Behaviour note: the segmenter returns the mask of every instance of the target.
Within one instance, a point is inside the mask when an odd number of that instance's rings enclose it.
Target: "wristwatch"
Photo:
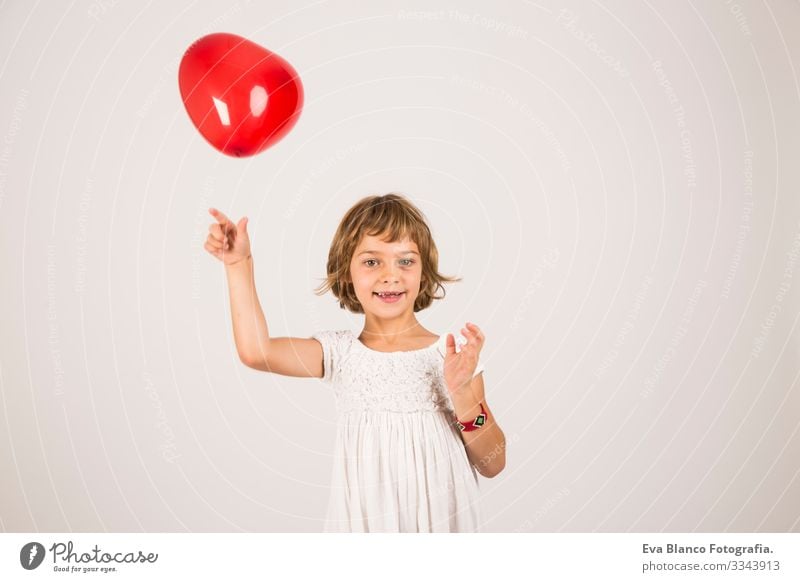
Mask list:
[[[466,432],[470,431],[475,430],[481,427],[485,424],[487,415],[484,408],[482,403],[479,403],[481,412],[474,420],[463,423],[457,419],[455,424],[462,432]]]

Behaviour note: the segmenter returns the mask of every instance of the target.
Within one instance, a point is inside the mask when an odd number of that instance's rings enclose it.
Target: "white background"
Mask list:
[[[519,0],[500,4],[428,2],[5,2],[0,9],[0,523],[3,531],[321,531],[327,499],[335,414],[333,396],[322,382],[267,375],[245,368],[235,355],[223,267],[202,249],[213,205],[236,219],[249,215],[257,284],[272,335],[309,337],[316,329],[361,328],[362,318],[340,310],[332,296],[316,297],[333,231],[345,210],[366,194],[401,191],[418,204],[431,222],[444,273],[464,278],[419,318],[428,329],[445,334],[472,320],[485,331],[486,395],[508,440],[507,468],[495,479],[480,479],[487,531],[800,531],[800,412],[798,327],[800,259],[800,87],[798,77],[800,6],[795,2],[597,2],[533,3]],[[284,140],[252,159],[226,158],[203,141],[184,111],[177,85],[177,66],[185,48],[212,30],[238,33],[280,54],[298,69],[307,97],[301,120]]]

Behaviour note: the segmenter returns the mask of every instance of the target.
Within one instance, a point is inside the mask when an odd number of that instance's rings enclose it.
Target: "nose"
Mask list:
[[[385,282],[397,282],[398,280],[397,271],[395,265],[391,264],[387,264],[381,278]]]

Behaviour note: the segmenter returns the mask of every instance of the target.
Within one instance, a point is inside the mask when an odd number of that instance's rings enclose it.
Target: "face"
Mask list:
[[[350,266],[350,272],[356,295],[366,313],[373,313],[377,315],[392,316],[413,312],[414,303],[419,293],[421,280],[422,268],[421,258],[416,243],[408,239],[391,243],[374,236],[364,236],[354,252]],[[399,295],[385,296],[378,295],[384,292],[397,292]]]

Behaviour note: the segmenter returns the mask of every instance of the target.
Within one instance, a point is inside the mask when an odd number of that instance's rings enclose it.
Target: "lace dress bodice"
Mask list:
[[[382,352],[367,347],[349,330],[320,332],[313,337],[322,340],[324,356],[324,372],[323,381],[332,383],[338,412],[343,413],[354,411],[389,411],[393,412],[442,411],[454,412],[444,381],[443,368],[446,336],[442,335],[437,341],[425,348],[408,351]],[[479,373],[484,369],[480,362],[475,373]]]

